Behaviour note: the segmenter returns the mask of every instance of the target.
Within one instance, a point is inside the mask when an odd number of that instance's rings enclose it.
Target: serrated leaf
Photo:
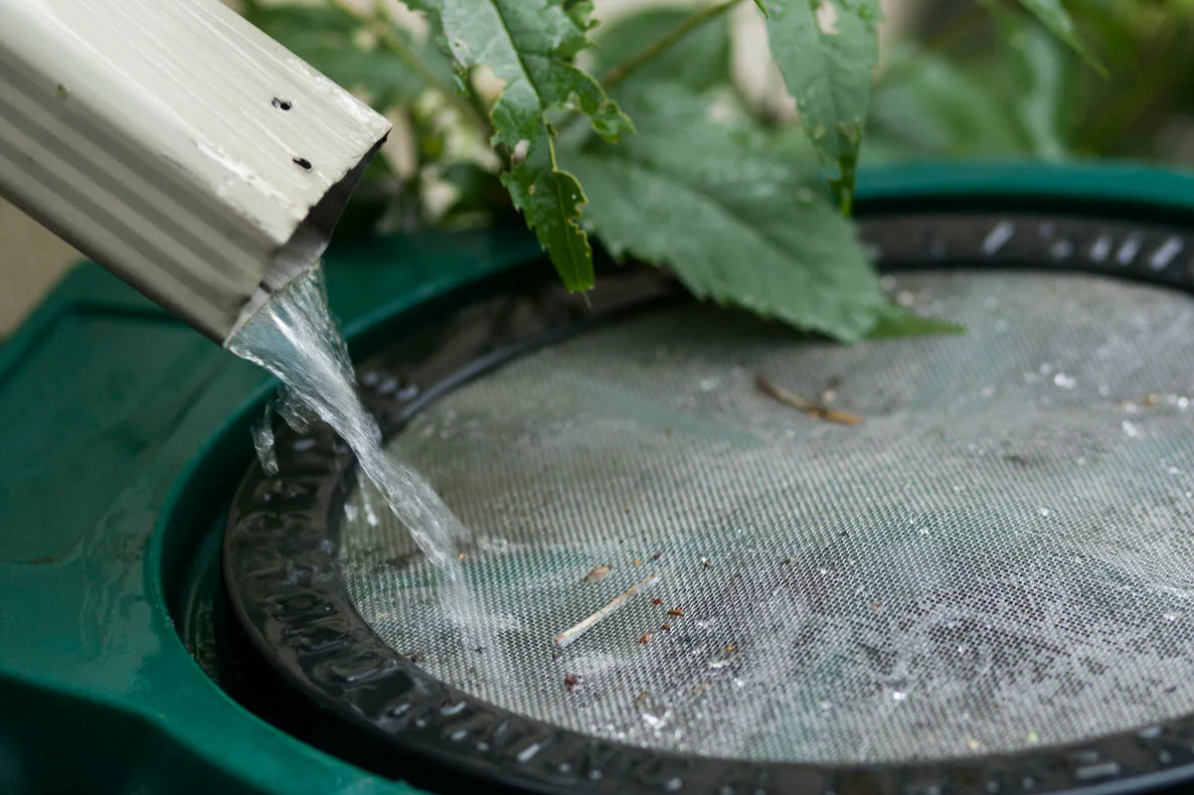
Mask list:
[[[335,6],[298,4],[268,5],[250,3],[243,9],[246,19],[333,81],[347,89],[364,91],[375,108],[384,109],[414,101],[427,86],[423,78],[391,50],[376,43],[366,45],[357,39],[364,29],[360,19]],[[410,50],[411,56],[421,58],[430,71],[443,70],[446,61],[436,50],[415,45],[407,36],[394,32]]]
[[[1098,59],[1078,36],[1072,18],[1060,0],[1020,0],[1021,4],[1055,35],[1069,46],[1099,72],[1105,74],[1104,68]]]
[[[614,146],[591,139],[588,145],[561,150],[562,162],[584,182],[589,200],[583,220],[615,257],[625,254],[671,269],[694,295],[742,307],[800,328],[825,333],[844,340],[859,340],[869,331],[885,307],[874,273],[850,223],[827,200],[815,162],[799,161],[790,145],[775,146],[752,121],[732,114],[717,114],[711,100],[675,84],[644,85],[625,95],[625,105],[635,118],[639,133]]]
[[[700,90],[731,81],[731,32],[728,17],[722,16],[692,30],[676,44],[639,68],[627,82],[670,80]],[[595,57],[593,74],[604,75],[611,69],[637,55],[692,16],[691,9],[649,8],[643,11],[620,17],[608,25],[603,25],[595,31],[593,53]]]
[[[631,128],[629,121],[606,96],[598,83],[571,62],[575,55],[587,45],[587,3],[556,0],[419,0],[411,5],[428,11],[439,23],[452,56],[463,71],[484,65],[506,84],[501,97],[490,112],[495,132],[492,142],[513,152],[510,168],[501,176],[517,209],[521,210],[568,288],[575,291],[590,287],[593,281],[592,258],[588,238],[578,222],[584,195],[575,177],[557,168],[554,132],[547,119],[548,112],[573,108],[589,116],[596,131],[608,140]]]
[[[855,174],[871,92],[871,74],[878,61],[876,24],[882,16],[878,0],[821,0],[815,5],[808,0],[761,0],[766,9],[768,35],[772,53],[800,112],[802,125],[822,156],[838,170],[830,181],[845,213],[852,207]]]

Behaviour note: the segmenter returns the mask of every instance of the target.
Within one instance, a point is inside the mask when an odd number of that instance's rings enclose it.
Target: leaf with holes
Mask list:
[[[588,3],[565,0],[415,0],[411,6],[427,11],[438,22],[455,63],[464,71],[485,65],[505,84],[502,95],[490,112],[495,132],[492,143],[509,154],[509,166],[501,176],[516,208],[520,209],[569,289],[584,290],[593,284],[591,247],[578,219],[585,198],[578,180],[557,166],[555,133],[546,116],[551,111],[574,109],[588,116],[596,132],[610,141],[632,126],[593,78],[576,67],[572,60],[588,43],[586,35]]]
[[[761,0],[766,9],[768,35],[772,51],[789,91],[795,98],[803,126],[821,154],[838,172],[829,180],[845,214],[852,209],[855,174],[871,91],[872,72],[878,61],[876,24],[882,18],[878,0],[824,0],[815,6],[807,0]]]
[[[822,332],[844,340],[859,340],[889,311],[852,224],[834,209],[822,184],[817,160],[810,151],[802,159],[795,146],[777,145],[756,122],[675,83],[640,84],[621,95],[640,131],[614,147],[593,138],[581,145],[560,149],[561,162],[583,181],[589,198],[583,221],[615,256],[626,254],[649,263],[668,266],[692,293],[782,320],[797,328]]]

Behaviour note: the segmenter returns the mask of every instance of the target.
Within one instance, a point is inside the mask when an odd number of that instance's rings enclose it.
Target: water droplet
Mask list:
[[[893,700],[897,702],[903,702],[906,698],[906,694],[901,691],[893,691],[892,696]]]
[[[1176,622],[1178,618],[1177,614],[1173,613],[1165,613],[1163,617],[1168,622]]]
[[[700,390],[707,392],[714,390],[720,385],[720,379],[716,377],[711,377],[700,380]]]
[[[1139,435],[1139,429],[1135,424],[1127,420],[1121,422],[1121,427],[1124,434],[1130,438],[1137,438]]]
[[[1038,512],[1041,516],[1046,517],[1050,515],[1050,510],[1045,507],[1039,507]]]
[[[832,706],[831,702],[823,700],[819,702],[819,709],[823,712],[827,712],[831,710]]]
[[[666,790],[674,792],[678,790],[682,787],[683,781],[679,778],[674,778],[669,780],[665,785]]]
[[[1074,388],[1076,384],[1076,379],[1073,377],[1059,371],[1054,378],[1054,384],[1060,388],[1069,390]]]

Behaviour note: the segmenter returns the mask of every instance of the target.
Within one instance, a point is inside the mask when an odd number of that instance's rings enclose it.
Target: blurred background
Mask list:
[[[1181,168],[1194,164],[1194,0],[1066,0],[1079,32],[1105,73],[1101,74],[1009,3],[998,0],[883,0],[886,20],[881,29],[881,55],[863,159],[865,163],[966,158],[1036,158],[1049,160],[1106,157],[1152,160]],[[430,108],[390,108],[397,131],[345,220],[341,234],[433,223],[460,222],[463,214],[434,211],[459,200],[462,190],[493,193],[482,169],[488,154],[481,140],[456,140]],[[78,257],[70,247],[0,200],[0,339],[14,329]],[[728,17],[723,34],[738,96],[762,122],[783,131],[796,113],[769,58],[762,20],[751,2],[743,2]],[[336,16],[262,16],[265,3],[229,4],[270,23],[266,29],[319,68],[343,67],[345,76],[384,68],[384,61],[368,58],[370,27],[340,27]],[[598,48],[628,49],[626,29],[618,30],[618,22],[657,8],[661,25],[677,18],[674,14],[710,4],[696,0],[595,0]],[[384,17],[415,37],[422,35],[419,19],[394,0],[384,0]],[[377,13],[372,0],[343,0],[366,15]],[[355,55],[351,63],[341,57],[350,47]]]

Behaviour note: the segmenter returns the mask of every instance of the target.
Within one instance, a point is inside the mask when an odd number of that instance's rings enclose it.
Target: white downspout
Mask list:
[[[0,0],[0,195],[220,344],[272,292],[317,261],[359,176],[389,133],[390,123],[215,0]]]

